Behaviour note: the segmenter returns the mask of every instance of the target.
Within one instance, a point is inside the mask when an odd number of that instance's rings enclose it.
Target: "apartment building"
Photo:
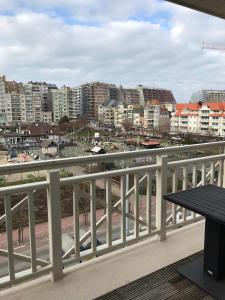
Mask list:
[[[0,77],[0,124],[1,126],[14,122],[21,122],[21,105],[19,91],[19,84],[14,81],[7,81],[5,76],[4,75]]]
[[[202,90],[192,94],[191,101],[189,102],[194,103],[198,103],[199,101],[204,102],[211,102],[209,103],[218,102],[225,102],[225,90]]]
[[[172,113],[171,124],[171,131],[178,133],[187,133],[207,135],[225,136],[225,102],[218,103],[214,102],[215,103],[203,103],[199,103],[183,104],[176,104],[176,112]]]
[[[154,99],[156,99],[160,101],[160,104],[171,103],[176,103],[175,97],[174,96],[171,90],[156,88],[152,88],[144,87],[141,85],[139,85],[138,88],[140,95],[140,105],[145,105],[147,101]]]
[[[119,101],[122,105],[123,104],[139,105],[140,100],[139,93],[138,89],[127,88],[123,88],[121,85],[119,88]]]
[[[156,104],[154,105],[146,105],[144,109],[144,127],[147,129],[156,129],[163,132],[168,132],[170,128],[170,114],[168,110],[164,105]]]
[[[110,125],[110,126],[114,125],[114,117],[115,107],[109,107],[103,106],[99,106],[98,109],[98,115],[99,123],[103,125]]]
[[[133,126],[136,127],[144,127],[144,111],[143,107],[139,106],[134,106],[133,111]]]
[[[51,91],[52,95],[53,115],[53,121],[55,122],[59,122],[62,117],[66,116],[71,120],[75,120],[80,116],[82,115],[82,92],[81,88],[72,88],[64,86],[65,87],[63,87],[59,89],[55,89]]]
[[[5,105],[5,83],[6,79],[5,76],[0,76],[0,125],[2,126],[6,124]]]
[[[122,127],[122,126],[124,122],[128,122],[134,126],[139,127],[139,126],[143,126],[143,120],[144,112],[143,107],[142,107],[138,105],[124,104],[120,104],[114,108],[114,125],[117,127]]]
[[[56,90],[52,90],[52,95],[53,113],[53,121],[55,122],[59,122],[61,118],[65,116],[69,117],[69,98],[70,90],[69,88],[64,86],[64,87],[61,88]]]
[[[69,104],[69,112],[68,116],[70,120],[75,120],[83,114],[82,109],[82,91],[81,87],[76,87],[78,88],[73,88],[69,89],[68,94],[69,100],[68,98]]]
[[[51,111],[43,111],[42,113],[41,111],[40,117],[41,123],[47,123],[51,124],[53,122],[52,113]]]
[[[82,95],[81,97],[82,107],[82,111],[85,116],[90,120],[98,119],[98,107],[102,106],[103,105],[107,106],[112,100],[115,104],[118,100],[118,92],[117,87],[113,84],[104,83],[100,82],[92,82],[94,83],[90,83],[84,84],[80,86]]]
[[[50,117],[51,109],[51,102],[50,97],[49,88],[47,83],[37,82],[30,82],[26,84],[20,83],[15,82],[17,81],[8,81],[5,76],[0,76],[0,124],[5,125],[5,124],[16,123],[20,122],[24,123],[41,122],[42,118],[42,112],[48,112],[48,122]]]
[[[12,123],[16,123],[21,122],[22,118],[22,110],[20,98],[20,95],[15,92],[13,92],[11,93],[5,94],[5,116],[6,122],[7,124]]]

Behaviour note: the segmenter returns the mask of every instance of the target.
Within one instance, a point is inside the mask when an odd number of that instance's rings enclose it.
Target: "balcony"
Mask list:
[[[5,211],[0,217],[1,230],[0,257],[1,270],[5,270],[0,276],[1,295],[6,299],[58,299],[63,297],[67,299],[93,299],[124,285],[202,250],[204,234],[204,221],[202,217],[175,205],[170,205],[163,200],[163,195],[168,192],[186,189],[211,183],[223,187],[225,183],[224,176],[225,142],[137,151],[73,158],[52,160],[3,166],[0,167],[0,175],[10,176],[19,172],[23,173],[40,172],[44,179],[37,182],[1,187],[0,194]],[[108,171],[101,171],[87,174],[86,166],[93,167],[104,162],[114,162],[115,169]],[[17,239],[18,225],[16,221],[21,212],[27,224],[24,228],[24,243],[18,245]],[[70,235],[72,242],[65,251],[61,238],[64,234]],[[39,210],[46,211],[48,222],[40,223]],[[86,212],[87,222],[83,220],[82,205],[85,197],[88,208]],[[68,216],[64,216],[64,208],[61,204],[66,201],[71,204]],[[73,176],[61,176],[61,168],[73,172]],[[21,199],[15,203],[15,198],[21,194]],[[201,153],[200,157],[196,157],[196,151]],[[134,165],[141,161],[142,165]],[[63,198],[61,192],[65,189]],[[84,248],[89,242],[89,247]]]

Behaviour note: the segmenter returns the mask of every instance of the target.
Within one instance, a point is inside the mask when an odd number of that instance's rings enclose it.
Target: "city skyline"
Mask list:
[[[224,43],[219,39],[225,31],[222,20],[176,6],[165,1],[154,0],[144,1],[96,1],[54,1],[4,1],[0,0],[0,25],[2,29],[0,44],[0,52],[1,56],[0,65],[1,72],[13,80],[26,82],[30,80],[39,81],[53,82],[60,86],[64,84],[74,86],[87,82],[100,81],[109,82],[126,87],[134,87],[140,84],[148,86],[169,89],[173,91],[178,102],[188,102],[193,92],[203,89],[225,89],[225,83],[223,82],[225,53],[214,51],[202,50],[201,45],[203,41],[215,43]]]

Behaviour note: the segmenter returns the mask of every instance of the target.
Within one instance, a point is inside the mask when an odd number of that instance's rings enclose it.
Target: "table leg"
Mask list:
[[[225,227],[214,222],[210,220],[206,219],[205,230],[205,238],[204,255],[190,261],[181,266],[177,270],[178,272],[199,286],[209,294],[219,300],[225,300]]]
[[[206,218],[205,228],[205,232],[204,255],[204,259],[203,268],[204,272],[216,279],[214,280],[219,280],[223,277],[225,276],[225,227],[211,220],[207,219]]]

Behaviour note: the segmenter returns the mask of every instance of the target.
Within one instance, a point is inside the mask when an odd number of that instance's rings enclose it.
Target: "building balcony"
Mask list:
[[[200,123],[200,127],[203,128],[209,128],[209,124]]]
[[[225,183],[224,176],[225,142],[137,151],[82,157],[50,160],[14,165],[0,166],[0,174],[10,178],[19,171],[24,175],[39,172],[42,178],[38,177],[36,182],[0,187],[2,213],[0,217],[1,230],[0,253],[0,282],[2,299],[66,299],[93,299],[118,288],[126,284],[187,257],[203,249],[204,221],[201,216],[166,202],[162,197],[166,193],[212,183],[223,187]],[[114,163],[114,169],[110,171],[100,171],[104,162]],[[22,218],[24,223],[23,228],[23,240],[19,245],[17,240],[22,230],[19,225]],[[196,158],[195,151],[201,151],[201,156]],[[73,176],[65,175],[67,168]],[[60,169],[64,169],[64,177],[61,173]],[[136,166],[141,160],[143,165]],[[69,208],[65,217],[67,204]],[[92,165],[95,171],[91,173]],[[95,166],[99,167],[98,173]]]

